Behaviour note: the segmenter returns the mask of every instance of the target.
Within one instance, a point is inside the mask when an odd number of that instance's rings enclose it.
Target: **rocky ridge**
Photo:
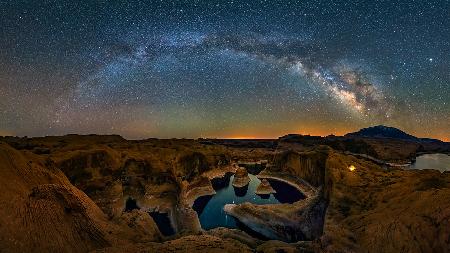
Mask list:
[[[450,238],[450,211],[448,201],[450,194],[450,173],[430,170],[412,171],[395,168],[384,168],[369,160],[357,157],[321,143],[309,146],[297,141],[279,142],[276,149],[265,139],[261,145],[234,141],[232,146],[189,140],[158,140],[128,141],[116,136],[71,136],[61,137],[31,138],[0,138],[0,184],[2,188],[0,195],[0,243],[4,252],[41,252],[45,251],[70,252],[183,252],[188,249],[193,252],[207,251],[234,252],[239,251],[276,252],[280,250],[294,252],[449,252]],[[223,228],[205,231],[199,227],[197,215],[191,206],[196,197],[214,193],[210,180],[237,169],[239,161],[268,161],[265,169],[257,176],[261,179],[278,178],[297,186],[307,198],[292,205],[276,205],[264,207],[248,204],[232,207],[237,216],[256,230],[269,231],[266,235],[279,240],[266,241],[253,238],[242,231]],[[162,236],[157,225],[149,215],[151,211],[167,213],[176,234],[169,237]],[[128,199],[135,200],[135,209],[125,210]],[[347,170],[353,164],[357,170]]]

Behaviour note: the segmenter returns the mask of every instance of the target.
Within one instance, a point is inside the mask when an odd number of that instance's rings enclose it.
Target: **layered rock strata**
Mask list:
[[[237,188],[241,188],[246,186],[249,184],[250,180],[250,178],[247,171],[244,167],[239,167],[236,171],[232,184],[233,186]]]
[[[268,195],[276,192],[272,187],[267,179],[262,179],[260,184],[257,188],[255,193],[259,195]]]

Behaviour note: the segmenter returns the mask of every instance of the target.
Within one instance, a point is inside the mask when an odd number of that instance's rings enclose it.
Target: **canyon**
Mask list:
[[[57,137],[22,138],[16,137],[0,137],[0,243],[2,252],[257,252],[450,252],[450,172],[433,170],[409,170],[387,164],[411,161],[419,153],[438,151],[444,153],[450,151],[448,143],[443,143],[364,136],[322,137],[291,135],[272,140],[166,139],[127,140],[115,135],[69,135]],[[261,188],[267,194],[285,194],[267,187],[278,182],[288,184],[303,194],[304,198],[291,203],[263,204],[246,203],[224,205],[224,211],[262,238],[238,228],[217,227],[204,230],[193,206],[198,198],[216,195],[216,186],[228,182],[223,178],[236,174],[240,179],[235,183],[241,187],[249,183],[248,172],[264,182]],[[363,154],[377,159],[366,158],[356,154]]]

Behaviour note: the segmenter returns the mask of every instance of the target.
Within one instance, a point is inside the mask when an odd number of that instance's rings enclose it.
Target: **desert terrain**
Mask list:
[[[127,140],[114,135],[66,135],[68,136],[34,138],[0,137],[0,252],[421,252],[450,252],[450,173],[433,170],[408,170],[396,165],[413,161],[418,153],[450,152],[449,143],[360,136],[322,137],[291,135],[272,140],[166,139]],[[289,184],[301,191],[305,198],[291,204],[260,205],[249,203],[225,205],[224,210],[251,229],[263,235],[265,239],[255,237],[242,230],[220,227],[208,230],[203,230],[192,204],[201,196],[216,194],[211,181],[237,171],[235,184],[248,184],[247,171],[264,180],[259,190],[269,194],[274,192],[266,179],[277,179]],[[171,231],[162,231],[155,221],[155,214],[164,216]]]

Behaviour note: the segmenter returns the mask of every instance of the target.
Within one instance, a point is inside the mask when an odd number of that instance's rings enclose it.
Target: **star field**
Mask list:
[[[320,135],[341,134],[371,125],[381,124],[395,126],[418,136],[450,140],[450,1],[280,1],[195,1],[1,1],[0,9],[0,135],[20,135],[37,136],[76,133],[120,134],[128,138],[167,137],[276,137],[289,133],[298,133]]]

